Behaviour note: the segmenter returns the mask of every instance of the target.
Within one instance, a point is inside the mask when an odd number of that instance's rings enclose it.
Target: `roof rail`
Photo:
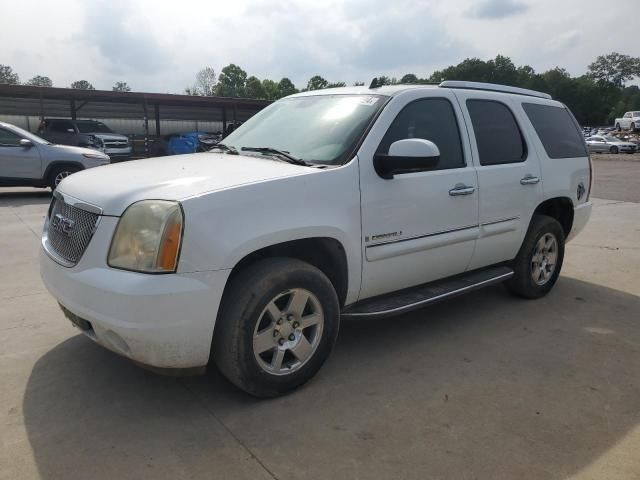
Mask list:
[[[440,83],[438,87],[447,88],[467,89],[478,90],[500,92],[522,95],[530,96],[548,99],[552,99],[551,95],[545,93],[532,90],[515,87],[489,83],[465,81],[447,80]]]

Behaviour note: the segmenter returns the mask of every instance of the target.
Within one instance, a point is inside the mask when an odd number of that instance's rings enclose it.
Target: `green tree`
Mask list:
[[[602,84],[609,84],[620,88],[624,86],[625,82],[634,78],[640,76],[640,57],[633,57],[615,52],[609,53],[611,54],[598,56],[594,62],[588,66],[589,73],[590,77]]]
[[[309,79],[306,89],[310,91],[315,90],[325,89],[330,84],[327,80],[317,74]]]
[[[48,76],[44,76],[36,75],[26,82],[26,85],[44,87],[52,87],[53,85],[52,81]]]
[[[328,83],[326,88],[336,88],[345,87],[347,83],[343,82],[331,82],[333,83]]]
[[[70,86],[70,88],[74,89],[91,90],[95,90],[95,89],[91,83],[86,80],[77,80],[79,81],[74,81]]]
[[[366,84],[363,82],[355,81],[357,82],[354,82],[353,86],[363,86]]]
[[[262,82],[255,76],[251,76],[247,78],[245,86],[245,95],[247,98],[260,99],[267,99],[267,93],[265,88]]]
[[[125,82],[121,81],[117,81],[115,85],[112,87],[112,91],[126,92],[130,92],[131,91],[131,87]]]
[[[285,77],[280,80],[277,86],[277,94],[278,98],[286,97],[286,96],[298,93],[298,91],[292,81],[289,78]]]
[[[218,83],[216,87],[216,94],[220,96],[231,97],[241,97],[245,95],[245,86],[247,78],[247,73],[240,67],[234,64],[231,64],[223,68],[218,78]]]
[[[411,73],[407,73],[409,74],[405,74],[400,80],[400,84],[414,84],[419,82],[418,78],[415,74]]]
[[[6,65],[0,64],[0,84],[19,84],[19,78],[18,74],[13,71],[12,67]]]
[[[269,79],[262,79],[262,86],[265,92],[265,98],[268,100],[276,100],[282,96],[279,94],[278,83],[273,80]]]

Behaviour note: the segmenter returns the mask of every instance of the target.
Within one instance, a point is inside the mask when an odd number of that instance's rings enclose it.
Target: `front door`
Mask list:
[[[9,180],[20,179],[36,179],[41,178],[42,174],[41,167],[41,161],[37,146],[24,146],[20,145],[21,136],[4,128],[0,128],[0,176]]]
[[[444,277],[464,272],[470,261],[478,231],[478,205],[477,176],[470,157],[470,144],[459,128],[465,124],[452,93],[441,88],[433,91],[411,90],[391,99],[364,142],[358,154],[360,167],[363,250],[363,272],[360,299],[424,283]],[[389,180],[381,178],[372,166],[375,153],[387,153],[392,142],[407,138],[419,138],[433,141],[440,150],[440,160],[434,170],[401,174]]]

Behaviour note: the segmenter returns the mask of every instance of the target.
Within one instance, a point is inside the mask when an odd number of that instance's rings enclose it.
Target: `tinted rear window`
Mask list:
[[[469,99],[466,104],[470,115],[476,139],[481,165],[492,165],[521,162],[525,160],[527,155],[527,148],[520,130],[512,112],[505,104],[491,100],[481,100]]]
[[[571,115],[566,108],[562,107],[528,103],[521,104],[541,141],[549,158],[556,159],[562,158],[585,157],[587,153],[583,136]]]

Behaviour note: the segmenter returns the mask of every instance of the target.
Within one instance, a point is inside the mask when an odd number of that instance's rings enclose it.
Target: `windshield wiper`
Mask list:
[[[239,155],[239,153],[235,147],[226,145],[222,143],[218,143],[210,148],[208,151],[213,151],[211,150],[217,149],[224,150],[227,154],[238,155]]]
[[[269,147],[242,147],[241,150],[244,151],[256,152],[276,155],[283,160],[289,163],[304,166],[312,166],[311,164],[290,154],[288,152]]]

